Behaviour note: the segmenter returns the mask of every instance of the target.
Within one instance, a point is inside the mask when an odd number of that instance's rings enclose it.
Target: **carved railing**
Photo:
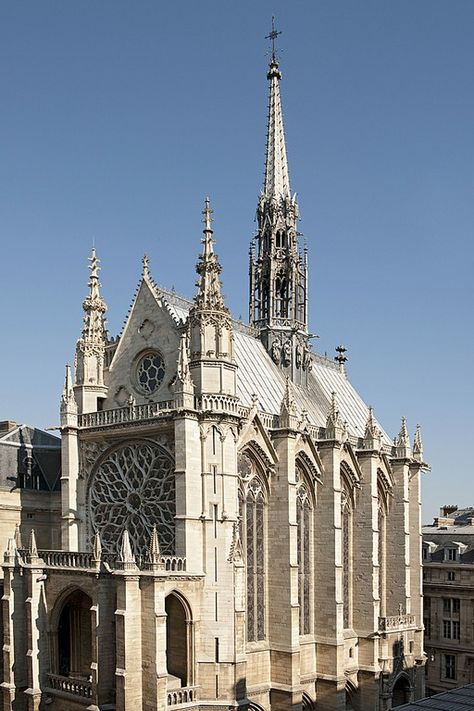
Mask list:
[[[92,683],[88,681],[52,674],[48,674],[48,683],[50,688],[56,690],[84,698],[92,698]]]
[[[204,394],[195,398],[196,409],[212,411],[213,412],[224,412],[239,415],[239,408],[238,399],[234,396],[222,394]]]
[[[413,626],[416,624],[416,620],[415,615],[411,614],[402,614],[398,615],[385,617],[379,617],[379,632],[389,632],[398,630]]]
[[[173,410],[175,405],[174,400],[161,401],[163,402],[150,403],[139,405],[130,405],[120,408],[111,409],[88,413],[78,415],[78,426],[81,428],[89,428],[133,422],[155,418],[166,414]]]
[[[112,568],[120,568],[121,564],[116,553],[101,553],[100,561],[95,559],[93,552],[84,552],[49,550],[38,550],[37,557],[43,561],[45,567],[54,568],[89,569],[97,569],[101,562],[106,563]],[[169,572],[186,572],[186,557],[182,556],[161,556],[161,564],[162,570]],[[137,564],[139,568],[148,569],[148,564],[146,558],[141,556],[137,560]],[[23,560],[27,560],[30,553],[28,549],[19,549],[18,553]]]
[[[174,690],[167,693],[167,706],[177,706],[183,704],[188,704],[197,700],[197,691],[196,687],[190,687],[184,687],[180,689]]]
[[[162,556],[161,561],[166,571],[179,572],[186,571],[186,558],[177,556]]]

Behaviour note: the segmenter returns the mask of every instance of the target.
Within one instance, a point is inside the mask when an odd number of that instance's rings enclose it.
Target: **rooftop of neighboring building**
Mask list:
[[[422,530],[423,538],[423,562],[463,563],[474,564],[474,507],[467,507],[460,509],[455,505],[446,505],[440,508],[440,515],[434,519],[433,524],[423,526]]]
[[[435,709],[438,711],[465,711],[474,708],[474,683],[469,685],[450,690],[445,692],[397,707],[401,711],[416,711],[420,709]]]
[[[61,446],[60,438],[46,431],[24,424],[18,424],[11,420],[0,421],[0,488],[12,491],[19,489],[30,489],[40,491],[58,491],[60,486]]]

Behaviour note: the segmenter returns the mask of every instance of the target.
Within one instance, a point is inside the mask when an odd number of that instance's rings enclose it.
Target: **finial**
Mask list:
[[[369,408],[367,420],[365,428],[364,437],[364,447],[371,450],[378,449],[380,445],[381,434],[379,429],[376,424],[375,420],[373,416],[373,409],[371,405]]]
[[[31,558],[37,558],[38,556],[38,552],[35,533],[35,531],[32,527],[30,534],[28,550],[29,556]]]
[[[101,561],[102,548],[100,536],[98,530],[95,534],[93,541],[93,560],[97,562]]]
[[[297,413],[296,405],[292,395],[290,378],[287,375],[285,389],[282,400],[280,410],[280,427],[283,427],[292,429],[296,429],[298,424],[296,419]]]
[[[413,455],[416,460],[422,461],[423,457],[423,445],[421,433],[421,428],[419,424],[417,424],[415,433],[414,437],[413,450]]]
[[[210,206],[210,201],[209,197],[206,197],[205,200],[204,208],[202,212],[203,216],[203,222],[205,226],[204,231],[207,232],[212,232],[212,223],[213,219],[212,217],[213,211]]]
[[[154,565],[161,565],[161,555],[158,536],[157,532],[156,525],[154,525],[151,534],[149,547],[148,549],[147,562]]]
[[[340,415],[338,407],[337,398],[336,392],[332,390],[331,397],[330,409],[328,414],[326,423],[326,427],[333,427],[340,426],[341,422],[340,421]]]
[[[144,254],[142,258],[142,276],[147,279],[150,275],[149,270],[149,258],[147,254]]]
[[[135,558],[132,551],[128,530],[124,529],[121,540],[120,549],[120,553],[119,562],[122,563],[125,568],[134,567],[136,564]]]
[[[272,16],[272,28],[269,34],[264,38],[270,40],[272,45],[272,63],[277,63],[277,57],[275,47],[275,41],[278,36],[282,34],[282,32],[275,29],[275,16]]]
[[[14,562],[17,554],[17,547],[16,543],[15,538],[9,538],[7,543],[7,547],[4,553],[4,562]]]
[[[411,456],[410,447],[410,441],[405,417],[402,417],[400,431],[396,440],[396,446],[397,456],[403,458],[407,458]]]
[[[15,531],[14,536],[17,548],[22,549],[23,547],[21,535],[20,527],[18,523],[15,526]]]

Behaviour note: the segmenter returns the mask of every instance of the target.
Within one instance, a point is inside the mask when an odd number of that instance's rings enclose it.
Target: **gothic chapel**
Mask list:
[[[283,711],[384,711],[424,695],[424,669],[420,551],[420,474],[425,466],[419,427],[411,445],[405,419],[395,440],[388,437],[347,379],[343,347],[334,361],[311,350],[308,328],[308,260],[298,236],[298,203],[290,188],[280,93],[281,72],[274,53],[268,69],[269,97],[265,176],[257,207],[258,230],[250,249],[249,326],[234,320],[224,302],[220,279],[221,267],[214,249],[211,206],[206,199],[197,292],[191,301],[156,286],[145,256],[142,276],[120,336],[110,339],[105,328],[106,305],[99,289],[99,262],[93,249],[90,259],[89,292],[84,302],[84,327],[76,348],[74,373],[67,367],[61,404],[62,464],[60,517],[41,542],[27,520],[10,537],[4,559],[2,708],[6,711],[82,711],[163,711],[167,709]],[[53,533],[60,532],[60,547],[53,545]]]

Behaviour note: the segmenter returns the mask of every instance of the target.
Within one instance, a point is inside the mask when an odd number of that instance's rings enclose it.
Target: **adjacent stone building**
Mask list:
[[[455,506],[444,506],[432,526],[423,526],[423,570],[425,649],[427,653],[426,678],[427,693],[436,693],[469,683],[474,683],[474,507],[459,509]]]
[[[297,201],[290,189],[280,96],[280,70],[274,54],[268,70],[269,103],[265,177],[257,208],[258,231],[250,250],[250,324],[234,321],[223,299],[210,204],[206,199],[197,291],[192,301],[156,286],[146,256],[138,287],[120,336],[111,339],[105,328],[106,305],[100,292],[98,259],[92,251],[83,331],[76,348],[74,374],[67,367],[62,403],[61,550],[39,548],[34,530],[21,549],[12,532],[5,556],[3,709],[19,709],[153,711],[171,708],[340,711],[347,709],[382,711],[424,695],[424,670],[421,575],[420,474],[424,466],[420,429],[411,444],[405,419],[394,442],[383,430],[347,378],[343,346],[335,361],[312,351],[308,329],[308,260],[299,243]]]

